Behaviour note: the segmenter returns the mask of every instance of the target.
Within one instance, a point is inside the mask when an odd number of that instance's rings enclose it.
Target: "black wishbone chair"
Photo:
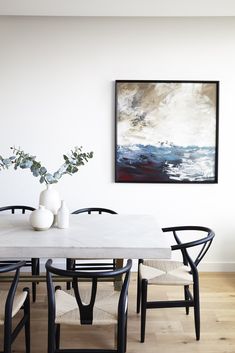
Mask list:
[[[194,307],[194,315],[196,339],[200,340],[200,312],[199,289],[199,277],[197,267],[200,262],[208,250],[211,244],[215,234],[211,229],[200,226],[179,226],[177,227],[163,228],[162,232],[170,232],[174,237],[176,244],[171,246],[172,251],[181,251],[183,261],[165,260],[139,260],[138,273],[137,296],[137,313],[139,313],[141,307],[141,342],[144,342],[145,338],[146,314],[147,309],[160,308],[185,307],[187,316],[189,313],[189,307]],[[153,285],[168,285],[183,286],[184,290],[184,300],[148,301],[147,296],[147,291],[148,287]],[[181,236],[184,232],[185,235],[194,234],[194,240],[196,235],[196,240],[182,243]],[[189,255],[189,249],[194,248],[199,246],[199,250],[194,252],[194,256]],[[192,287],[192,294],[190,291],[190,284]]]
[[[17,210],[21,211],[22,214],[25,214],[26,211],[33,211],[36,209],[34,208],[29,206],[19,205],[15,205],[13,206],[8,206],[0,207],[0,212],[7,211],[11,211],[12,214],[15,214],[16,209]],[[25,267],[31,267],[31,274],[34,275],[39,275],[40,273],[40,262],[39,258],[31,258],[30,260],[26,260],[25,263]],[[21,260],[6,260],[0,259],[0,268],[8,264],[12,264],[16,263]],[[36,300],[36,287],[37,283],[36,282],[32,282],[32,298],[34,303]]]
[[[19,279],[20,268],[26,265],[24,261],[13,264],[10,264],[4,267],[0,267],[0,274],[15,271],[15,274],[11,283],[8,290],[4,290],[0,289],[0,324],[4,329],[4,340],[3,345],[4,349],[3,353],[12,353],[12,344],[23,327],[25,328],[25,344],[26,348],[25,352],[30,353],[30,306],[29,289],[25,288],[21,291],[17,290],[18,283]],[[13,330],[13,316],[14,318],[21,309],[23,309],[23,316]]]
[[[123,266],[123,260],[121,259],[105,260],[102,262],[89,262],[79,261],[79,259],[75,259],[67,258],[66,261],[66,269],[71,270],[103,270],[107,269],[108,270],[114,270],[117,266],[117,264],[119,268]],[[113,215],[117,214],[116,212],[110,209],[97,207],[92,207],[88,208],[85,208],[76,210],[71,214],[79,214],[86,213],[90,215],[91,214],[98,214],[100,215],[104,213]],[[70,282],[67,282],[67,289],[70,289],[71,285]],[[117,281],[113,283],[119,283],[121,282],[117,280]]]
[[[51,259],[46,262],[47,278],[48,302],[48,353],[123,353],[126,351],[127,329],[128,295],[128,290],[132,261],[128,260],[126,265],[122,268],[112,271],[108,270],[89,272],[91,271],[76,271],[59,269],[52,266],[52,261]],[[87,348],[81,349],[60,349],[60,328],[61,324],[72,325],[106,325],[117,324],[117,349],[91,349]],[[53,280],[56,282],[57,276],[61,276],[71,279],[74,287],[69,291],[64,291],[59,287],[54,288]],[[111,287],[107,288],[107,284],[103,280],[112,277],[124,275],[124,280],[122,286],[121,291],[116,291]],[[57,275],[52,278],[52,274]],[[82,280],[86,280],[85,284]]]

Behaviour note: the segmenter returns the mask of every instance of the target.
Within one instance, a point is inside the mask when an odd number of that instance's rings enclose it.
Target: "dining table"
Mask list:
[[[60,229],[55,226],[43,231],[35,231],[31,226],[29,222],[29,215],[5,215],[0,215],[0,258],[6,258],[15,257],[23,259],[28,257],[33,258],[98,258],[120,258],[124,259],[129,258],[133,259],[146,258],[170,258],[171,254],[170,244],[157,222],[156,217],[152,215],[130,214],[102,215],[70,215],[70,224],[68,229]]]
[[[0,214],[0,258],[4,259],[15,258],[19,259],[34,258],[52,258],[107,259],[135,259],[146,258],[169,259],[171,256],[171,249],[170,244],[161,229],[154,215],[133,214],[97,215],[90,215],[86,214],[76,215],[70,215],[70,223],[68,228],[64,229],[60,229],[55,226],[43,231],[36,231],[31,227],[28,214]]]

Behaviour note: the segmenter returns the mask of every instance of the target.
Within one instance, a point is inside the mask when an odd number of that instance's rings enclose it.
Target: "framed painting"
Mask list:
[[[219,81],[132,81],[116,80],[115,87],[115,181],[129,183],[218,183],[218,135]]]

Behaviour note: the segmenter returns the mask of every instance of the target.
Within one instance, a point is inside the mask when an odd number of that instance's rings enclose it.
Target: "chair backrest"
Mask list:
[[[20,268],[26,265],[26,263],[25,261],[21,261],[16,263],[0,267],[0,274],[2,274],[15,271],[12,282],[10,283],[8,292],[6,300],[5,309],[5,313],[11,313],[12,311],[14,299],[15,294],[19,280],[20,270]],[[5,315],[5,317],[9,317],[9,315]]]
[[[171,248],[173,250],[180,250],[182,254],[184,264],[186,265],[190,264],[191,268],[193,267],[197,267],[209,249],[213,240],[215,233],[210,228],[199,226],[180,226],[176,227],[164,228],[161,230],[164,232],[172,232],[177,245],[172,245]],[[192,241],[182,242],[180,234],[186,233],[188,232],[196,234],[196,239]],[[189,254],[187,250],[194,247],[199,247],[197,254],[192,258]]]
[[[116,212],[110,209],[95,207],[90,207],[92,208],[87,208],[79,209],[73,212],[72,214],[88,213],[89,214],[94,213],[103,214],[101,213],[117,214]]]
[[[0,207],[0,212],[7,211],[11,211],[12,214],[16,213],[15,212],[15,210],[20,210],[22,214],[25,214],[25,211],[33,211],[36,209],[34,208],[29,206],[21,205],[11,205],[13,206],[8,206]]]
[[[52,274],[59,276],[66,277],[71,279],[73,283],[73,287],[80,314],[80,320],[81,324],[92,324],[94,304],[95,304],[97,293],[97,283],[104,279],[118,277],[116,276],[124,275],[124,279],[120,293],[118,304],[118,317],[122,316],[126,309],[126,305],[129,281],[130,279],[130,271],[132,264],[132,260],[128,259],[126,266],[115,270],[110,271],[79,271],[65,270],[57,268],[52,265],[52,260],[50,259],[46,262],[47,278],[48,299],[49,309],[49,316],[55,314],[55,294],[53,283]],[[80,293],[81,283],[81,279],[86,279],[87,283],[85,284],[91,286],[91,290],[90,303],[83,304]],[[55,281],[56,283],[56,276]]]

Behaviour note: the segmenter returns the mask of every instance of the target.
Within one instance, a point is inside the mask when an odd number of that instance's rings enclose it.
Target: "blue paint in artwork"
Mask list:
[[[214,163],[215,157],[215,148],[213,147],[185,146],[187,147],[164,144],[158,146],[137,144],[117,147],[117,176],[119,181],[130,181],[149,182],[159,181],[165,182],[169,181],[204,182],[213,181],[215,176],[215,167]]]

